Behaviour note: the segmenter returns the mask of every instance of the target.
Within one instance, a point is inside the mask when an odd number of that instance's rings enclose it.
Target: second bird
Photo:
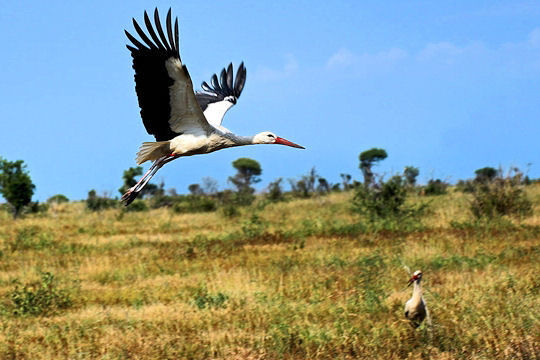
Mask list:
[[[411,321],[411,325],[415,328],[419,326],[425,318],[427,313],[426,308],[425,302],[423,298],[421,282],[422,277],[423,273],[418,269],[409,280],[408,285],[414,284],[412,297],[406,302],[405,307],[405,317]]]

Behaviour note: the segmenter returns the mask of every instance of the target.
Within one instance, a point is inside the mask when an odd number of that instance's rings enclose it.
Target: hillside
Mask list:
[[[540,359],[540,186],[528,186],[528,195],[534,202],[534,215],[522,220],[505,219],[490,223],[474,223],[468,211],[468,197],[458,192],[414,200],[431,202],[430,210],[422,220],[422,226],[413,229],[376,230],[357,224],[360,219],[349,210],[352,193],[339,193],[307,199],[242,208],[240,217],[227,218],[220,212],[178,215],[165,208],[128,214],[116,209],[88,213],[82,203],[59,204],[44,215],[29,215],[15,222],[8,213],[0,213],[0,359],[359,359]],[[411,295],[406,268],[424,270],[424,294],[433,323],[414,330],[403,317],[403,305]]]

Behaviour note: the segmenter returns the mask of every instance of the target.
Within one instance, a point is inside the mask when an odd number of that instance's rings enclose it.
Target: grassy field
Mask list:
[[[408,230],[373,230],[357,224],[359,219],[350,213],[350,192],[243,209],[241,216],[229,220],[220,213],[177,214],[165,209],[126,214],[116,209],[96,213],[86,212],[82,203],[63,204],[50,209],[46,215],[31,215],[14,222],[7,213],[0,213],[0,359],[444,359],[540,359],[540,186],[527,188],[535,207],[532,218],[484,224],[473,223],[468,210],[468,200],[461,192],[431,198],[431,211],[424,217],[422,227]],[[425,295],[433,323],[414,330],[403,317],[403,305],[411,295],[406,268],[423,270]]]

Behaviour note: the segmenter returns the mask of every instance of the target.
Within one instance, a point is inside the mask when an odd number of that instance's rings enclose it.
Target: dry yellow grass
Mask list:
[[[460,192],[431,198],[431,211],[425,216],[423,230],[409,231],[342,231],[358,219],[349,211],[350,194],[342,193],[316,198],[268,205],[264,209],[248,208],[239,218],[227,219],[218,213],[177,215],[165,209],[122,214],[118,209],[89,214],[82,204],[64,204],[43,216],[29,216],[15,222],[6,214],[0,214],[0,317],[0,359],[361,359],[540,359],[540,186],[528,189],[536,204],[533,217],[493,226],[468,226],[467,200]],[[16,316],[11,298],[16,285],[38,281],[42,272],[52,272],[58,280],[57,287],[68,292],[73,305],[48,316]],[[413,330],[403,318],[403,305],[410,295],[404,266],[425,271],[425,297],[431,312],[433,325]],[[255,212],[261,221],[249,219]]]

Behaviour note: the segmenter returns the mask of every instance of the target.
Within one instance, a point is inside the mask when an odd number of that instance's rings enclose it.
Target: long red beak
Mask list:
[[[417,278],[417,276],[414,276],[410,278],[408,282],[408,286],[407,284],[408,288]]]
[[[274,144],[280,144],[297,148],[304,149],[305,149],[304,147],[289,141],[285,139],[280,137],[276,137]]]

